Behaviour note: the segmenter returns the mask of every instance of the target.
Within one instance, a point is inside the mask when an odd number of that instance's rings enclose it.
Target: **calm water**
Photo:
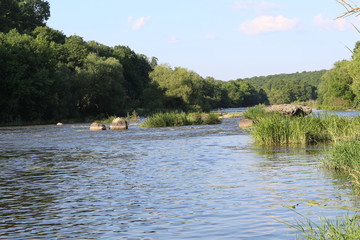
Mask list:
[[[113,131],[89,132],[89,124],[0,128],[0,239],[294,239],[297,235],[277,220],[292,221],[299,216],[288,208],[294,205],[297,211],[314,219],[318,216],[333,217],[349,213],[360,204],[359,198],[354,196],[346,179],[319,167],[323,147],[303,148],[292,148],[282,147],[265,149],[254,144],[250,136],[237,128],[238,119],[226,119],[221,125],[150,129],[131,124],[129,131]]]

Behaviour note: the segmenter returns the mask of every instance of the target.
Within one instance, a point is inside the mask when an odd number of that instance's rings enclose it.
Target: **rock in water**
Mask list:
[[[128,122],[123,118],[115,118],[110,125],[110,129],[113,130],[124,130],[128,129]]]
[[[282,115],[297,116],[307,115],[310,114],[312,111],[313,110],[309,107],[300,105],[288,104],[283,104],[279,105],[273,105],[264,109],[267,112],[278,112],[284,114]]]
[[[90,131],[93,131],[106,130],[106,126],[104,124],[100,123],[95,123],[95,122],[91,124],[90,127]]]

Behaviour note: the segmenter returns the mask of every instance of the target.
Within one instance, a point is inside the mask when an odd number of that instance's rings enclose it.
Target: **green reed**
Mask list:
[[[218,115],[214,113],[189,113],[189,114],[182,112],[167,112],[165,113],[157,113],[152,115],[145,120],[141,125],[143,127],[171,127],[175,126],[194,125],[200,125],[217,124],[222,123]]]
[[[352,216],[348,215],[331,220],[327,218],[320,217],[318,222],[313,221],[313,220],[298,213],[303,219],[299,219],[294,223],[282,222],[292,229],[296,230],[301,237],[301,239],[307,239],[334,240],[360,240],[360,224],[359,217],[356,213]]]
[[[330,115],[316,116],[312,115],[301,117],[282,116],[282,114],[274,113],[268,113],[258,108],[245,112],[245,116],[253,119],[255,123],[250,132],[257,143],[268,145],[304,144],[314,144],[332,142],[336,142],[341,140],[359,137],[360,133],[360,117],[354,118],[343,117],[335,115]]]
[[[323,161],[323,165],[328,168],[338,171],[344,172],[349,175],[352,184],[356,193],[360,194],[360,143],[358,139],[352,139],[350,140],[344,140],[336,143],[327,153]]]

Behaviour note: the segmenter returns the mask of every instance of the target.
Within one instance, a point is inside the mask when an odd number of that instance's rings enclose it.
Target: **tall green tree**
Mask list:
[[[50,5],[47,1],[39,0],[0,0],[0,32],[7,32],[15,28],[21,33],[29,33],[33,31],[37,26],[45,26],[46,22],[50,16]]]
[[[152,69],[149,62],[147,57],[141,54],[137,54],[132,50],[128,47],[119,45],[114,47],[113,57],[119,60],[123,66],[124,72],[125,84],[124,82],[125,91],[126,99],[125,97],[126,106],[130,109],[134,109],[142,106],[141,100],[143,91],[149,87],[150,82],[149,73]]]
[[[319,103],[322,105],[336,107],[350,107],[355,97],[355,95],[352,90],[351,87],[353,83],[353,79],[349,72],[349,62],[344,60],[338,62],[333,65],[335,66],[324,75],[318,91],[319,95]]]
[[[82,113],[89,116],[94,116],[102,114],[107,115],[118,115],[124,112],[124,90],[123,86],[124,82],[123,67],[117,59],[111,57],[109,58],[99,57],[94,53],[90,53],[85,60],[82,68],[77,68],[77,76],[81,89],[79,89],[79,97],[77,105]]]
[[[53,82],[53,75],[56,69],[55,51],[52,45],[46,40],[39,38],[35,38],[26,34],[21,34],[16,30],[12,30],[7,34],[0,33],[0,85],[2,86],[0,91],[1,95],[0,105],[1,109],[1,121],[4,122],[18,120],[32,121],[46,118],[44,111],[47,107],[47,103],[50,97],[48,92]]]

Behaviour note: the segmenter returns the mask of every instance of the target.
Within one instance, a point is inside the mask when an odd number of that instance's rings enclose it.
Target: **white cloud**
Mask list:
[[[248,35],[254,35],[263,33],[281,31],[290,30],[294,28],[298,22],[298,19],[290,19],[285,17],[281,15],[275,17],[273,16],[261,16],[256,18],[252,20],[247,21],[241,24],[240,29],[241,32]]]
[[[253,10],[260,14],[271,11],[272,10],[280,8],[283,8],[283,6],[279,4],[263,0],[264,1],[247,0],[249,1],[240,0],[238,1],[237,1],[233,4],[233,8],[239,10]]]
[[[133,17],[128,17],[128,21],[131,25],[132,30],[138,30],[146,24],[151,18],[151,17],[147,16],[149,17],[141,17],[137,19],[133,19]]]
[[[313,21],[314,25],[318,27],[322,30],[335,30],[344,31],[350,27],[352,25],[344,18],[333,19],[327,18],[322,14],[317,14],[313,19]]]

